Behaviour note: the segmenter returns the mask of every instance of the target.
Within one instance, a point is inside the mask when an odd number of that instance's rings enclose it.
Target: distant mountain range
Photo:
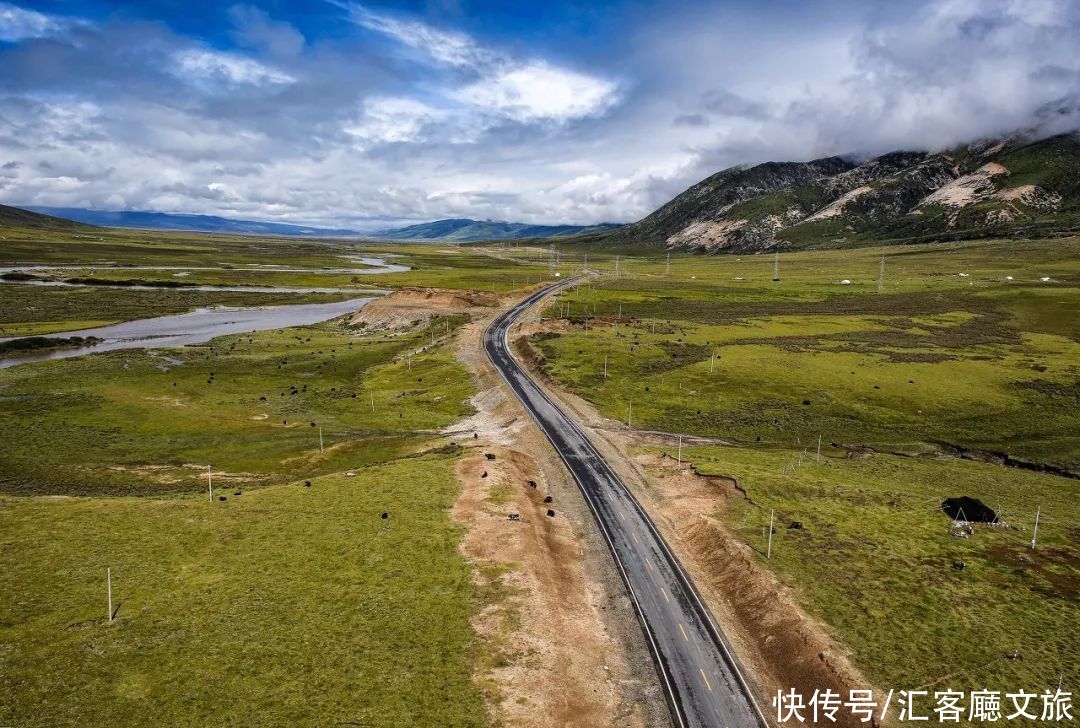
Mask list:
[[[68,230],[91,229],[89,226],[70,220],[37,213],[22,208],[0,205],[0,228],[7,227],[18,228]]]
[[[70,225],[72,221],[93,226],[233,234],[321,237],[360,237],[385,240],[463,242],[564,236],[606,231],[619,227],[613,223],[592,226],[544,225],[464,219],[449,219],[366,233],[344,228],[325,228],[301,225],[226,218],[204,215],[130,211],[105,211],[77,208],[28,206],[22,218],[11,215],[9,220],[0,215],[0,224],[17,225],[20,218],[26,227],[57,226],[46,222],[50,218]],[[6,208],[13,211],[21,208]]]
[[[324,228],[292,224],[233,219],[204,215],[130,211],[106,211],[72,208],[31,206],[27,209],[48,215],[102,227],[136,228],[159,230],[263,235],[300,236],[314,237],[321,236],[355,236],[359,234],[355,230]]]
[[[618,228],[618,224],[606,223],[590,226],[558,225],[535,225],[520,223],[493,221],[481,221],[470,219],[447,219],[372,233],[368,237],[391,240],[434,240],[450,242],[470,242],[486,240],[497,240],[558,237],[606,231]]]
[[[1080,134],[1071,133],[1034,141],[1021,136],[975,143],[940,152],[910,151],[896,152],[859,162],[837,156],[806,162],[774,162],[726,169],[696,184],[642,220],[605,233],[579,236],[573,242],[618,247],[677,248],[710,252],[745,253],[819,247],[842,247],[1010,236],[1032,237],[1080,233]]]

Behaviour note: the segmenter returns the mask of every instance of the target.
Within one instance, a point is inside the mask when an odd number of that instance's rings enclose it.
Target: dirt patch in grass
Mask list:
[[[469,529],[461,550],[477,564],[476,579],[480,592],[491,597],[472,621],[487,649],[483,665],[488,698],[497,715],[510,725],[596,726],[613,719],[619,708],[618,684],[611,676],[626,673],[619,651],[610,645],[612,638],[603,627],[585,580],[577,540],[569,521],[546,517],[548,486],[534,460],[522,453],[493,447],[497,459],[489,462],[482,453],[460,460],[457,473],[464,489],[454,508],[453,517]],[[510,513],[517,514],[518,520],[509,520]]]
[[[385,330],[392,331],[425,325],[431,318],[439,315],[484,312],[500,304],[497,295],[463,290],[409,287],[398,290],[388,296],[376,299],[348,319],[350,325],[363,326],[371,330]]]

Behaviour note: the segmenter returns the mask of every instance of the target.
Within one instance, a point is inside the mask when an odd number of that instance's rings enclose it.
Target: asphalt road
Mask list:
[[[739,669],[719,631],[678,562],[642,508],[576,423],[550,399],[510,355],[507,331],[525,310],[556,288],[574,283],[571,278],[533,295],[496,319],[484,333],[485,352],[554,446],[580,486],[628,588],[656,664],[676,726],[702,726],[726,728],[748,728],[766,725],[763,715],[755,705]]]

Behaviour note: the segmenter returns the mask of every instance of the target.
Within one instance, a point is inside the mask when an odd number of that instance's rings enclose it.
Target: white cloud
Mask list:
[[[468,71],[478,78],[463,85],[441,88],[442,95],[473,107],[469,112],[486,117],[485,125],[491,125],[495,119],[526,123],[541,121],[567,122],[599,115],[619,101],[618,86],[610,80],[557,66],[540,59],[518,59],[506,53],[483,47],[467,35],[441,30],[417,21],[405,20],[374,12],[358,4],[347,4],[352,20],[364,28],[383,34],[408,47],[422,51],[428,61]]]
[[[425,128],[445,118],[445,113],[414,99],[399,97],[374,97],[366,100],[360,120],[355,124],[346,126],[344,131],[364,142],[373,143],[426,142]]]
[[[13,42],[28,38],[44,37],[60,31],[64,26],[63,22],[51,16],[4,2],[0,2],[0,41]]]
[[[373,12],[361,5],[352,3],[341,5],[347,9],[352,20],[364,28],[384,34],[411,48],[423,51],[435,61],[455,66],[475,66],[492,62],[495,58],[491,53],[482,49],[470,38],[466,35],[438,29],[417,21],[404,20],[387,15]]]
[[[258,86],[288,84],[295,82],[295,78],[288,74],[239,55],[198,48],[190,48],[176,52],[173,57],[176,64],[176,70],[184,77],[192,78],[198,81],[208,82],[230,86],[241,85],[253,85]]]
[[[475,106],[520,122],[543,120],[564,121],[599,115],[618,101],[616,84],[603,79],[555,67],[543,61],[532,61],[527,64],[498,70],[489,76],[455,91],[454,96]]]

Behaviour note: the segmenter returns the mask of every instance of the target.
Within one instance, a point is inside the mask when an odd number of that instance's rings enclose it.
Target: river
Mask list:
[[[46,334],[43,338],[94,337],[102,340],[92,345],[23,354],[0,359],[0,369],[21,364],[76,357],[88,354],[122,349],[172,347],[206,342],[219,336],[314,324],[357,311],[373,299],[369,296],[339,302],[252,307],[224,307],[202,308],[182,314],[139,319],[101,327]],[[258,266],[259,270],[290,272],[349,273],[370,274],[409,271],[407,266],[389,264],[379,258],[350,258],[373,267],[361,269],[313,269]],[[185,286],[179,290],[320,293],[362,293],[356,289],[323,287],[197,286]],[[181,266],[37,266],[0,267],[0,273],[64,269],[79,270],[98,269],[121,270],[226,270],[230,269]],[[50,281],[5,281],[11,284],[55,286],[74,286],[87,285]],[[178,290],[152,286],[121,286],[128,289]],[[365,294],[383,294],[387,291],[363,290]]]

